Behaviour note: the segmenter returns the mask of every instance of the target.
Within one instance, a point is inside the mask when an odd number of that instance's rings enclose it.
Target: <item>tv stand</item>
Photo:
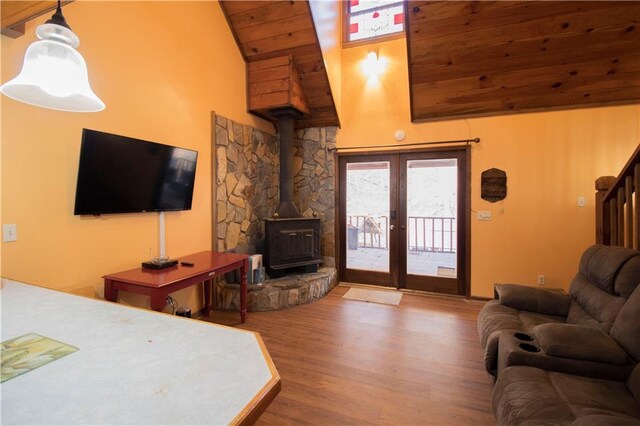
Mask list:
[[[184,262],[190,263],[194,266],[186,267],[181,265],[163,270],[154,270],[137,268],[104,276],[104,296],[107,301],[117,302],[119,290],[149,296],[151,309],[161,311],[166,304],[166,297],[171,293],[204,282],[204,303],[205,317],[209,313],[212,307],[211,297],[216,295],[212,291],[212,281],[217,277],[240,268],[241,279],[240,310],[241,323],[245,322],[247,307],[247,287],[248,255],[242,254],[205,251],[180,258]]]

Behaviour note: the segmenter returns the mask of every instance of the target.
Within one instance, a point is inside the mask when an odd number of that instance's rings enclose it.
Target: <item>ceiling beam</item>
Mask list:
[[[0,13],[1,17],[0,24],[0,33],[5,36],[16,38],[25,34],[25,23],[34,18],[55,10],[57,5],[57,1],[6,1],[4,0],[0,2]],[[61,1],[63,5],[69,3],[74,0]]]

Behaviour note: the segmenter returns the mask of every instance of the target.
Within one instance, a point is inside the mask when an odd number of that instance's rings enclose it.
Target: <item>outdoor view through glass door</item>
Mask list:
[[[364,155],[342,154],[339,161],[340,193],[340,273],[343,281],[364,283],[463,295],[467,294],[467,196],[468,188],[466,175],[467,149],[453,149],[403,153]]]
[[[457,269],[456,248],[457,244],[456,233],[457,211],[457,158],[438,160],[408,160],[405,164],[407,192],[406,235],[407,274],[457,278]]]
[[[347,164],[347,172],[346,176],[347,184],[347,251],[346,260],[347,268],[389,273],[389,209],[390,164],[388,160],[378,162],[352,163]]]

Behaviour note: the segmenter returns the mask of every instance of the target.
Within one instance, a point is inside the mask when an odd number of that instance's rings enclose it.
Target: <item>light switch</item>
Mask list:
[[[3,237],[3,242],[10,242],[17,241],[17,225],[15,224],[4,224],[2,225]]]
[[[584,196],[580,196],[579,198],[578,196],[577,203],[578,207],[585,207],[586,203],[586,200]]]
[[[478,211],[477,214],[477,219],[483,221],[488,221],[492,220],[492,212],[490,211]]]

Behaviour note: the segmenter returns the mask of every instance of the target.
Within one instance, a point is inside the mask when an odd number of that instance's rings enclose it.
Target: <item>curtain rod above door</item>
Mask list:
[[[334,151],[353,150],[357,149],[380,148],[402,148],[412,146],[436,145],[449,144],[464,143],[468,145],[472,143],[479,143],[481,138],[470,139],[452,140],[440,141],[426,142],[397,145],[380,145],[358,146],[339,147],[329,148],[328,151]]]

